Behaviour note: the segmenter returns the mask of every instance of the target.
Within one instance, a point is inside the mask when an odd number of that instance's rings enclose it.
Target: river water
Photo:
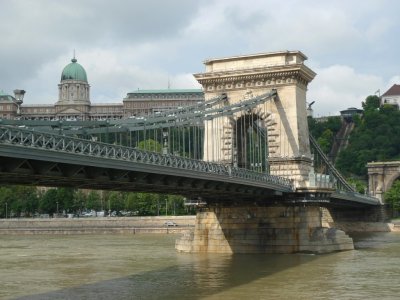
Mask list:
[[[175,235],[60,235],[0,236],[0,299],[381,299],[400,299],[400,233],[363,234],[354,238],[357,250],[323,255],[241,255],[187,254],[177,253],[174,248]]]

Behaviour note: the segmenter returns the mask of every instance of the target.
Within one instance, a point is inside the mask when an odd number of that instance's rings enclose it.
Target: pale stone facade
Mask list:
[[[136,116],[152,114],[165,111],[179,107],[190,106],[204,101],[204,92],[200,89],[167,89],[165,90],[140,90],[128,93],[123,102],[124,117]]]
[[[254,114],[263,121],[268,133],[269,158],[271,169],[271,174],[282,176],[292,179],[301,187],[307,186],[308,175],[311,170],[311,157],[308,131],[306,105],[306,93],[308,84],[316,74],[303,63],[308,58],[299,51],[284,51],[278,52],[224,58],[220,59],[212,59],[205,61],[206,69],[204,73],[194,74],[195,77],[203,87],[206,100],[217,96],[223,93],[227,94],[229,103],[236,103],[245,98],[271,92],[272,88],[277,90],[279,96],[273,101],[269,101],[248,113]],[[245,113],[239,113],[223,121],[225,130],[217,133],[212,130],[211,125],[206,123],[206,142],[209,134],[216,140],[224,140],[224,144],[235,144],[232,124],[238,121]],[[235,154],[230,151],[225,151],[224,147],[218,148],[209,148],[205,142],[204,155],[204,160],[227,162],[232,161]]]
[[[0,118],[8,119],[12,119],[16,117],[17,117],[17,113],[18,107],[16,100],[13,96],[8,95],[2,91],[0,89]]]
[[[369,194],[379,199],[384,204],[384,196],[383,198],[384,193],[390,189],[396,179],[400,179],[400,161],[393,161],[391,162],[372,162],[367,164],[369,180],[368,188],[369,190]]]
[[[354,249],[353,240],[342,231],[328,226],[325,215],[319,207],[266,207],[242,206],[240,207],[210,207],[197,214],[194,232],[188,233],[176,241],[176,250],[183,252],[239,253],[294,253],[298,252],[327,253],[335,251],[350,250]]]

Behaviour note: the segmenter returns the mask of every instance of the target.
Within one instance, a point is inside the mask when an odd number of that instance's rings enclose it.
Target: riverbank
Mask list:
[[[129,234],[152,233],[164,234],[175,233],[181,233],[193,228],[195,221],[195,216],[153,216],[151,217],[119,217],[75,218],[70,218],[28,219],[4,219],[0,220],[0,235],[25,234]],[[169,221],[174,223],[172,224],[177,226],[166,226],[165,223]]]
[[[150,217],[103,217],[81,218],[70,218],[28,219],[23,218],[17,219],[0,219],[0,235],[21,234],[129,234],[152,233],[158,234],[181,233],[194,229],[195,221],[196,216],[152,216]],[[390,223],[356,222],[345,222],[335,223],[335,227],[348,233],[355,232],[400,232],[400,221],[396,220]],[[177,226],[166,226],[165,223],[169,221],[173,222]]]
[[[356,232],[354,233],[363,232],[400,232],[400,223],[395,222],[395,223],[391,222],[387,223],[381,222],[383,223],[377,222],[337,222],[339,223],[335,223],[335,227],[346,232],[347,233]]]

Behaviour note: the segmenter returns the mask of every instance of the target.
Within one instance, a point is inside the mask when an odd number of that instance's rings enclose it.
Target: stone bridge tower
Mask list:
[[[317,75],[303,63],[307,58],[301,51],[283,51],[205,60],[206,69],[204,73],[193,74],[203,87],[206,101],[207,100],[226,92],[230,105],[250,97],[268,93],[273,89],[277,89],[278,97],[261,105],[249,113],[257,115],[259,119],[263,121],[267,134],[269,153],[269,164],[271,174],[293,179],[298,187],[306,187],[311,169],[311,158],[306,108],[306,93],[308,84]],[[243,116],[243,115],[235,115],[224,120],[224,128],[218,132],[211,130],[211,126],[206,123],[205,140],[209,139],[211,134],[214,141],[218,140],[223,142],[215,143],[222,146],[209,145],[205,142],[204,151],[204,160],[217,161],[229,163],[234,161],[234,138],[232,124]]]

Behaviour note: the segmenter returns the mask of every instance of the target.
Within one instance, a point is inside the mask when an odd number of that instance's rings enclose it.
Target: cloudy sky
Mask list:
[[[315,101],[314,110],[316,115],[329,115],[351,106],[361,107],[361,101],[379,89],[382,93],[395,83],[400,84],[400,17],[400,1],[394,0],[325,1],[319,0],[161,0],[112,0],[71,0],[67,1],[45,0],[0,0],[0,88],[10,95],[15,88],[26,89],[25,104],[54,103],[58,96],[57,87],[63,67],[69,63],[75,49],[78,62],[86,69],[91,87],[91,102],[121,102],[126,93],[133,90],[167,88],[169,80],[172,88],[195,88],[199,87],[191,74],[204,71],[203,61],[209,58],[285,50],[300,50],[309,57],[307,64],[318,74],[309,86],[308,101]]]

